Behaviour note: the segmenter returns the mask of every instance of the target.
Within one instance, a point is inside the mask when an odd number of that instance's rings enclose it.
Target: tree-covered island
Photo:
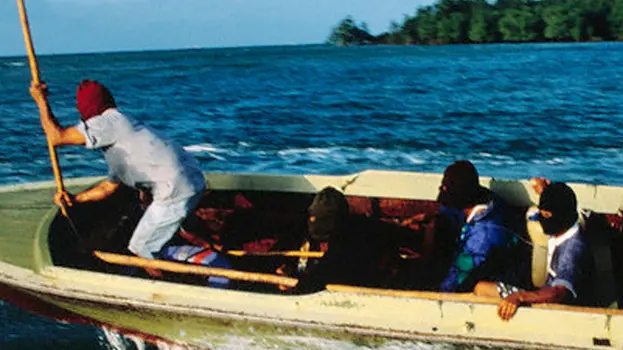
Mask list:
[[[623,0],[499,0],[495,1],[479,0],[439,0],[435,4],[418,8],[413,16],[405,15],[401,22],[392,21],[387,32],[376,35],[371,34],[365,23],[359,23],[350,16],[343,19],[332,31],[328,38],[327,43],[341,46],[375,44],[392,44],[399,45],[422,44],[489,43],[504,42],[557,42],[617,40],[623,40]]]

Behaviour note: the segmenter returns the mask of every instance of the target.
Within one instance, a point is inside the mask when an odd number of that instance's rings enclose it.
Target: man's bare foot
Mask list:
[[[283,264],[282,265],[278,267],[275,271],[276,274],[280,276],[286,276],[290,275],[286,272],[287,268],[287,265]],[[281,291],[286,291],[291,289],[293,288],[286,285],[278,285],[278,289]]]
[[[404,220],[399,223],[401,226],[409,228],[415,230],[420,230],[421,226],[429,223],[430,221],[430,216],[426,213],[420,213],[413,216]]]
[[[161,278],[163,277],[163,273],[161,270],[150,268],[144,268],[147,273],[153,278]]]

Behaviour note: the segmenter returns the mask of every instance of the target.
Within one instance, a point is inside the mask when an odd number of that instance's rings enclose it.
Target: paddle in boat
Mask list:
[[[95,184],[99,178],[78,178],[63,182],[54,147],[49,147],[56,181],[4,186],[0,188],[0,286],[2,298],[26,310],[68,322],[86,323],[141,336],[151,342],[163,341],[193,348],[218,348],[237,338],[272,347],[295,343],[306,337],[343,340],[375,346],[391,340],[412,341],[429,340],[504,346],[578,348],[623,348],[623,311],[617,308],[623,301],[623,271],[621,221],[623,188],[570,183],[582,208],[592,212],[587,234],[596,263],[594,290],[600,307],[578,307],[544,304],[522,307],[508,323],[497,317],[497,301],[467,293],[440,293],[425,289],[411,272],[418,270],[421,232],[416,228],[408,228],[395,224],[420,213],[434,214],[439,208],[435,200],[442,175],[436,174],[371,170],[346,176],[233,174],[205,173],[208,190],[193,215],[196,221],[177,236],[198,248],[201,255],[218,252],[229,260],[228,268],[208,267],[188,261],[150,260],[124,254],[133,229],[143,212],[139,193],[125,186],[104,201],[59,209],[50,203],[55,191],[77,192]],[[391,262],[392,277],[376,288],[330,284],[322,291],[305,294],[287,293],[297,282],[296,273],[278,274],[274,271],[296,271],[300,265],[322,256],[320,251],[300,251],[305,237],[309,206],[315,194],[330,185],[345,193],[351,212],[386,228],[386,239],[396,245],[403,256]],[[480,183],[506,200],[517,214],[516,232],[529,241],[524,212],[538,200],[528,181],[505,180],[482,177]],[[34,81],[39,79],[23,3],[19,1]],[[142,272],[144,267],[164,270],[165,276],[155,280]],[[227,278],[228,288],[212,287],[209,277]]]

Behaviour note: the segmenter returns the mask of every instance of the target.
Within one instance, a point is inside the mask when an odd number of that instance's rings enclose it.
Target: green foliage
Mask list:
[[[347,16],[333,29],[326,42],[330,44],[341,46],[355,45],[359,45],[371,43],[375,41],[375,37],[369,33],[366,23],[357,24],[351,16]]]
[[[565,4],[561,5],[557,5],[546,8],[543,13],[543,17],[545,24],[544,37],[551,40],[558,41],[565,41],[572,40],[579,41],[585,39],[587,36],[583,9],[581,8],[570,6],[572,4]]]
[[[417,27],[416,31],[417,31],[420,42],[425,43],[431,43],[437,41],[437,17],[435,11],[433,7],[425,7],[417,11],[416,21]]]
[[[478,4],[472,8],[471,17],[469,25],[468,39],[472,42],[482,43],[498,41],[500,36],[498,26],[498,20],[499,20],[497,12],[492,9],[490,5],[483,1],[482,3]]]
[[[617,40],[623,40],[623,0],[439,0],[434,5],[419,7],[413,16],[406,16],[401,23],[392,22],[387,32],[374,37],[364,24],[357,24],[352,17],[346,17],[333,30],[327,42],[338,45],[357,45],[373,43],[390,44],[427,44],[513,42]]]
[[[502,36],[502,41],[515,42],[524,42],[535,41],[540,37],[539,28],[541,24],[541,20],[537,13],[533,12],[532,8],[525,7],[520,8],[510,8],[503,12],[503,15],[498,23],[500,32]]]
[[[469,23],[469,17],[465,13],[457,12],[453,12],[448,15],[437,22],[438,26],[438,39],[445,43],[458,43],[465,42],[467,38],[467,34]]]
[[[393,44],[402,45],[407,44],[409,40],[407,33],[404,30],[403,26],[398,23],[394,21],[390,22],[389,34],[390,32],[389,43]]]
[[[610,15],[608,19],[611,29],[612,36],[616,39],[623,40],[623,0],[615,0],[611,10]]]

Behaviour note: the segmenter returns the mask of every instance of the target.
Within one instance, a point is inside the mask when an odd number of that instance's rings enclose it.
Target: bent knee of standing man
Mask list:
[[[158,253],[167,242],[173,237],[188,214],[195,208],[202,196],[201,192],[192,197],[171,203],[165,203],[153,202],[147,209],[134,231],[129,243],[128,248],[130,251],[142,257],[152,259],[154,258],[154,253]]]

